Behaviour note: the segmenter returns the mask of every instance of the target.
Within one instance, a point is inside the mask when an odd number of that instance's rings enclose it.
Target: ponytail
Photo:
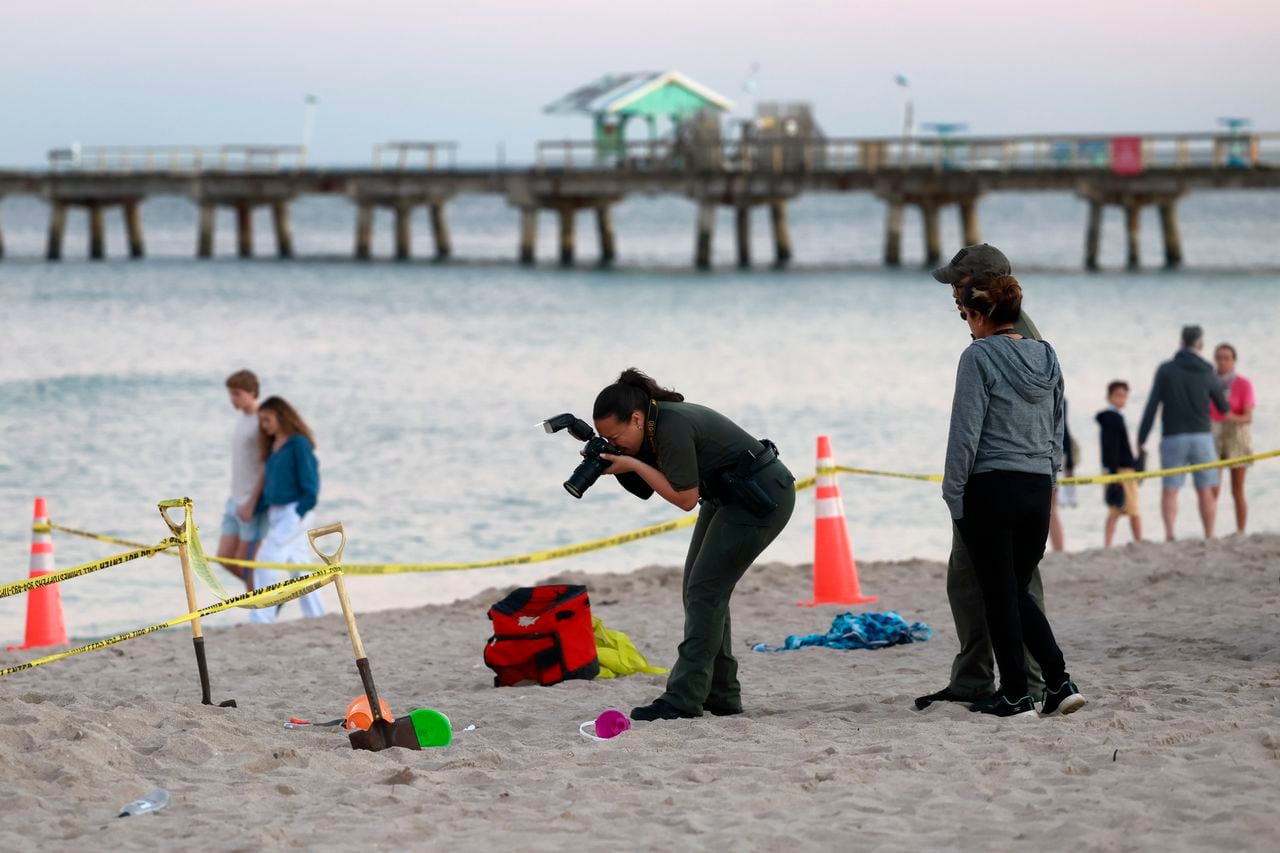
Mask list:
[[[976,311],[998,324],[1013,323],[1020,317],[1022,301],[1022,287],[1013,275],[1002,275],[985,282],[977,282],[966,285],[962,294],[961,302],[965,308]]]
[[[650,399],[662,402],[682,402],[685,396],[673,390],[661,387],[655,380],[636,368],[628,368],[621,373],[616,382],[606,387],[598,394],[593,407],[593,419],[598,420],[609,415],[620,421],[627,421],[635,411],[646,412]]]

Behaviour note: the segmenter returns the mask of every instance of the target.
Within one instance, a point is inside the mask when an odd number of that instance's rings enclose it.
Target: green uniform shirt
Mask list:
[[[737,462],[745,451],[756,455],[764,448],[760,442],[723,415],[705,406],[684,402],[660,402],[658,406],[656,436],[658,469],[666,476],[675,490],[684,491],[708,481],[711,474]]]

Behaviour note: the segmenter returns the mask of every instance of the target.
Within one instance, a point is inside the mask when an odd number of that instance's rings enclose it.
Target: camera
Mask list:
[[[622,455],[623,451],[602,437],[596,435],[589,424],[568,412],[543,421],[542,425],[547,433],[551,434],[567,429],[572,436],[585,443],[582,452],[584,461],[575,468],[571,475],[563,484],[567,492],[578,499],[594,484],[611,463],[600,458],[600,454]]]

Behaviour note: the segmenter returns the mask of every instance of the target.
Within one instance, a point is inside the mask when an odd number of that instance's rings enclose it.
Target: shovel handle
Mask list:
[[[158,504],[159,511],[166,524],[174,535],[181,538],[185,533],[190,515],[191,499],[187,497],[163,501]],[[175,524],[168,514],[168,509],[183,507],[186,516],[181,524]]]
[[[346,542],[346,535],[342,521],[326,526],[310,529],[307,534],[312,549],[322,560],[327,566],[340,565]],[[325,554],[319,547],[316,540],[335,533],[339,534],[341,538],[337,549],[331,554]]]

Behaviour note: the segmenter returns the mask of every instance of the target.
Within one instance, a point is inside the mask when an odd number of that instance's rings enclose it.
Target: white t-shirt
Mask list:
[[[263,471],[259,438],[259,420],[256,414],[242,414],[236,420],[232,440],[232,460],[231,497],[239,506],[251,498]]]

